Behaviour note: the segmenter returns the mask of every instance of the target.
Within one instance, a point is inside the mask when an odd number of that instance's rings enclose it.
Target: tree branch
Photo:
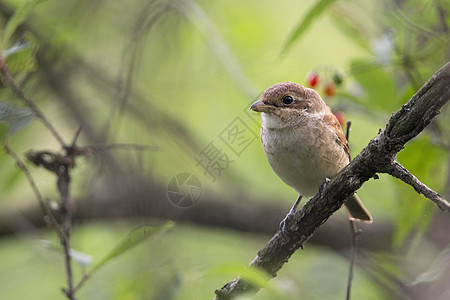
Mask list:
[[[405,104],[397,112],[393,113],[384,131],[382,131],[357,155],[355,159],[328,182],[327,187],[318,193],[297,212],[286,226],[284,233],[278,231],[250,264],[251,267],[256,267],[263,270],[274,277],[284,264],[297,249],[301,247],[328,218],[344,204],[346,198],[360,188],[366,181],[380,173],[387,173],[394,172],[392,166],[397,164],[395,160],[397,153],[404,148],[405,144],[421,132],[439,112],[443,105],[447,103],[450,97],[450,63],[447,63],[431,77],[429,81]],[[255,290],[259,289],[251,285],[242,278],[238,277],[224,286],[220,290],[216,290],[216,299],[229,299],[245,291]],[[450,211],[448,204],[443,198],[433,197],[434,200],[442,210]],[[406,182],[415,186],[419,186],[418,179]]]
[[[441,195],[437,193],[428,187],[420,181],[397,161],[394,161],[391,166],[391,168],[388,173],[393,176],[412,186],[417,193],[422,194],[429,199],[436,203],[436,204],[441,210],[450,211],[450,203],[444,199]]]
[[[55,138],[60,144],[62,146],[66,145],[65,144],[62,138],[56,129],[44,115],[40,109],[37,106],[31,99],[27,97],[21,88],[16,82],[9,71],[6,63],[3,58],[0,58],[0,71],[12,89],[14,93],[16,93],[26,106],[30,107],[34,113],[47,128],[51,132]]]
[[[45,201],[38,188],[29,170],[25,164],[15,152],[10,148],[5,141],[4,145],[5,152],[9,155],[15,160],[17,165],[24,173],[35,195],[41,210],[44,214],[44,219],[49,227],[54,228],[60,238],[64,237],[63,236],[62,230],[60,227],[51,210]]]

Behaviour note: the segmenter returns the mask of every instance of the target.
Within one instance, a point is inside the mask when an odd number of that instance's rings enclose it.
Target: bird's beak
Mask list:
[[[270,105],[265,104],[262,100],[259,100],[252,104],[253,105],[249,108],[252,110],[258,112],[263,112],[267,113],[272,112],[274,111],[275,107]]]

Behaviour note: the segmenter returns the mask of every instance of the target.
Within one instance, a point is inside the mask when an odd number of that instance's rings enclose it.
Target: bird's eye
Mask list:
[[[284,96],[282,100],[285,105],[289,105],[292,104],[293,100],[293,97],[288,95],[286,96]]]

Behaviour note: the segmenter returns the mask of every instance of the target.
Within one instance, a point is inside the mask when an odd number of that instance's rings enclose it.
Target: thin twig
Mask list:
[[[62,230],[48,207],[45,203],[29,171],[17,155],[5,144],[4,146],[7,153],[11,155],[16,160],[17,164],[25,173],[32,188],[35,193],[42,210],[47,215],[50,222],[57,232],[64,250],[66,273],[68,288],[62,290],[70,300],[75,300],[73,286],[73,278],[71,265],[70,246],[70,236],[72,212],[69,190],[69,184],[70,180],[69,171],[69,166],[67,163],[61,164],[52,171],[58,176],[57,185],[61,197],[60,204],[60,210],[63,216]],[[4,60],[0,58],[0,71],[12,89],[27,106],[31,108],[34,113],[53,135],[63,148],[68,150],[62,138],[54,127],[30,98],[27,97],[21,88],[16,82],[10,72]],[[72,154],[67,153],[66,157],[73,159]]]
[[[134,150],[144,151],[149,150],[156,151],[159,147],[145,145],[131,144],[97,144],[78,147],[76,141],[81,131],[81,126],[76,133],[71,146],[64,146],[65,154],[59,154],[48,151],[29,151],[26,155],[28,159],[36,165],[46,168],[57,176],[57,186],[60,197],[60,212],[62,216],[62,230],[60,235],[60,239],[64,254],[64,260],[66,273],[67,287],[62,289],[63,293],[70,299],[75,299],[75,293],[92,274],[85,274],[75,287],[74,284],[71,261],[70,248],[71,250],[70,241],[73,209],[73,205],[70,194],[70,170],[75,164],[76,157],[83,156],[101,151],[117,149]]]
[[[355,220],[349,219],[350,230],[351,238],[351,245],[349,257],[350,258],[349,267],[349,272],[347,284],[346,299],[346,300],[350,300],[351,298],[351,291],[353,278],[354,268],[356,261],[357,254],[358,248],[358,240],[359,230],[357,229],[356,222]]]
[[[74,137],[71,144],[71,147],[74,148],[78,139],[79,136],[83,128],[83,127],[81,124],[75,133]]]
[[[348,122],[347,120],[346,127],[346,138],[348,142],[349,140],[349,138],[350,130],[352,122],[349,120]]]
[[[89,273],[85,273],[82,277],[81,279],[75,287],[74,287],[73,291],[74,293],[78,291],[83,285],[87,280],[91,278],[92,274],[90,271]]]
[[[57,186],[61,197],[60,204],[60,210],[63,217],[63,227],[64,237],[61,241],[64,251],[67,285],[68,283],[68,288],[63,290],[69,299],[75,299],[74,295],[73,276],[72,272],[70,250],[71,248],[70,243],[70,239],[72,216],[73,209],[70,197],[70,182],[69,165],[60,165],[56,173],[57,177]]]
[[[55,128],[44,115],[31,99],[26,96],[20,86],[17,84],[9,71],[5,62],[0,60],[0,70],[6,81],[11,87],[12,89],[27,106],[31,108],[34,113],[49,130],[53,135],[58,142],[59,142],[64,148],[65,144],[62,138]]]
[[[401,180],[407,184],[412,186],[416,192],[422,194],[427,198],[434,202],[440,209],[450,212],[450,203],[439,194],[428,187],[418,179],[405,168],[397,161],[393,161],[387,173]]]
[[[24,173],[38,201],[38,203],[43,213],[47,224],[51,227],[55,229],[60,239],[63,235],[61,229],[52,212],[44,200],[29,170],[17,154],[10,148],[5,141],[4,145],[5,152],[9,155],[15,160],[17,165]]]
[[[160,149],[158,146],[146,145],[137,144],[121,143],[114,143],[110,144],[102,143],[97,143],[99,144],[94,144],[83,146],[79,146],[78,149],[85,154],[95,153],[98,152],[110,150],[125,150],[146,151],[157,151]]]
[[[90,153],[113,149],[119,149],[148,151],[149,150],[154,151],[158,148],[151,146],[127,144],[100,144],[81,147],[76,147],[76,142],[81,132],[82,126],[77,130],[71,144],[68,147],[54,126],[49,121],[31,99],[27,97],[20,86],[16,82],[10,72],[4,59],[0,58],[0,71],[6,81],[26,106],[30,107],[33,112],[57,140],[65,151],[64,156],[47,151],[35,153],[30,151],[27,155],[28,159],[37,165],[42,166],[54,173],[57,177],[57,186],[60,196],[60,201],[59,206],[62,217],[62,223],[60,226],[43,199],[29,171],[17,155],[10,149],[6,143],[4,145],[6,152],[16,160],[17,164],[25,173],[32,188],[35,193],[42,210],[48,217],[48,221],[57,232],[63,248],[66,273],[67,287],[62,289],[63,292],[69,299],[74,300],[76,291],[89,277],[89,275],[84,276],[78,285],[74,289],[71,261],[70,248],[70,238],[72,222],[73,206],[70,195],[70,168],[74,166],[76,156],[86,155]]]
[[[346,300],[350,300],[351,298],[351,293],[353,277],[354,267],[355,265],[358,248],[357,237],[358,239],[358,229],[357,229],[355,220],[349,218],[351,245],[349,256],[349,271],[347,283],[346,298]],[[349,138],[351,125],[351,121],[347,121],[346,128],[346,136],[347,142],[349,142]]]
[[[27,152],[27,158],[37,166],[42,166],[56,175],[57,179],[57,187],[60,197],[59,208],[62,218],[62,230],[60,236],[60,241],[63,248],[65,268],[66,272],[67,288],[63,288],[62,290],[68,299],[75,299],[74,293],[75,294],[73,282],[73,275],[72,271],[70,249],[71,249],[70,242],[73,208],[73,204],[71,200],[70,191],[70,168],[74,166],[75,157],[80,155],[70,147],[67,147],[65,156],[47,151],[37,152]]]

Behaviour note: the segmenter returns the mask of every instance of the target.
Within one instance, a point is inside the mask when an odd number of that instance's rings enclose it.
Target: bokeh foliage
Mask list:
[[[257,202],[288,207],[297,194],[279,180],[267,164],[257,138],[239,155],[233,154],[220,137],[232,121],[239,117],[257,137],[259,128],[258,117],[248,111],[249,106],[268,85],[282,81],[306,82],[305,75],[312,70],[319,70],[324,78],[337,71],[344,77],[336,95],[325,99],[333,109],[343,111],[353,123],[350,139],[353,155],[357,154],[386,122],[391,112],[399,108],[450,57],[449,10],[448,1],[308,1],[208,1],[204,0],[110,1],[71,0],[67,1],[31,1],[4,1],[0,6],[2,24],[7,24],[16,8],[28,3],[2,31],[2,50],[18,48],[7,56],[7,64],[25,91],[63,133],[66,141],[70,141],[79,126],[83,125],[81,144],[117,142],[158,145],[159,152],[125,152],[102,154],[80,161],[72,174],[75,199],[89,199],[77,205],[85,207],[123,193],[123,203],[134,197],[144,206],[146,202],[168,202],[157,193],[140,198],[132,191],[137,187],[150,185],[164,190],[172,176],[182,172],[192,173],[200,179],[203,189],[202,201],[226,201],[230,207],[246,198]],[[180,221],[173,230],[132,250],[100,269],[79,293],[82,299],[211,299],[214,290],[243,271],[269,236],[187,225]],[[379,224],[388,224],[392,230],[392,240],[380,251],[364,250],[354,284],[354,299],[372,299],[420,297],[421,286],[403,287],[427,268],[449,241],[449,236],[427,242],[427,229],[436,214],[436,207],[409,187],[387,176],[380,176],[381,180],[368,182],[359,193]],[[1,298],[18,299],[26,298],[45,299],[61,297],[62,269],[58,255],[30,242],[35,239],[55,240],[50,232],[38,228],[34,234],[2,237],[0,241]],[[254,299],[297,299],[299,294],[305,299],[343,299],[347,259],[335,250],[312,245],[290,261],[273,283],[260,274],[250,272],[246,275],[267,288]],[[399,161],[425,183],[449,198],[450,108],[446,108],[428,130],[409,144],[399,155]],[[105,219],[101,223],[89,222],[74,230],[73,248],[92,255],[97,264],[131,228],[148,220],[121,222]],[[16,211],[36,206],[24,176],[14,166],[14,160],[0,152],[0,206],[5,215],[16,214],[17,224],[26,219]],[[57,149],[57,143],[37,120],[7,140],[18,153],[33,149]],[[231,158],[230,166],[213,180],[194,159],[212,142]],[[43,170],[32,169],[41,190],[52,201],[56,196],[53,178]],[[12,107],[25,108],[7,88],[1,88],[0,101]],[[448,275],[444,273],[431,281],[435,288],[430,297],[446,295],[439,287]],[[46,288],[29,285],[40,277]]]

